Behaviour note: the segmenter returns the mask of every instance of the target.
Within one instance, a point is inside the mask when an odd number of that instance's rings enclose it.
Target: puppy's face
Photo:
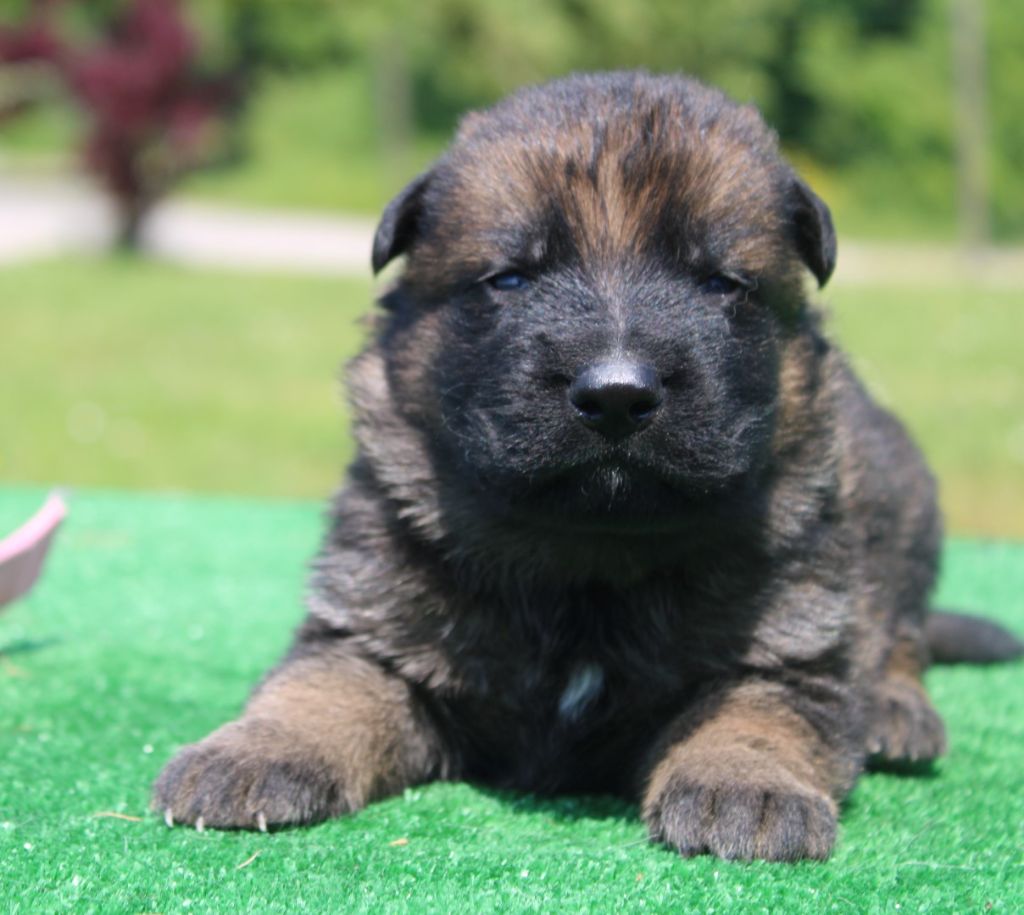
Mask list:
[[[744,484],[767,460],[778,408],[783,348],[801,322],[803,273],[809,268],[823,284],[832,270],[835,243],[826,209],[778,157],[774,138],[755,111],[691,81],[634,74],[575,78],[518,94],[487,113],[469,116],[449,153],[388,207],[375,240],[374,265],[378,269],[400,252],[409,255],[404,275],[384,302],[393,312],[386,340],[393,400],[423,425],[439,459],[458,465],[461,477],[500,510],[568,527],[665,528],[697,503]]]

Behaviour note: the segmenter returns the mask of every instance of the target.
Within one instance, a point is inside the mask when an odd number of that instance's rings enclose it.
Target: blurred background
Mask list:
[[[965,534],[1024,537],[1024,17],[1019,0],[525,0],[79,0],[0,0],[0,487],[31,483],[322,498],[335,486],[352,450],[336,369],[359,346],[373,292],[368,261],[375,213],[443,147],[460,115],[519,86],[576,70],[633,67],[692,73],[760,106],[796,166],[832,208],[840,237],[839,271],[823,295],[833,329],[877,397],[905,418],[939,474],[950,529]]]

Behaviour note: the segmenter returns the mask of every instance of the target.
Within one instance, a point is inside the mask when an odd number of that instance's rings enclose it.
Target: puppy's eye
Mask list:
[[[744,288],[744,284],[737,279],[721,273],[715,273],[705,279],[700,285],[700,291],[709,295],[727,296],[738,292]]]
[[[506,271],[489,277],[484,281],[494,289],[505,291],[520,291],[526,289],[529,285],[529,279],[524,275],[515,271]]]

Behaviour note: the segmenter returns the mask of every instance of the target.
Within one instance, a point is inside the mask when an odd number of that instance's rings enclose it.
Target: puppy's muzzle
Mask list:
[[[623,360],[616,360],[588,366],[571,383],[568,394],[571,405],[580,421],[610,441],[619,441],[639,431],[651,423],[661,406],[665,394],[659,375],[651,366]]]

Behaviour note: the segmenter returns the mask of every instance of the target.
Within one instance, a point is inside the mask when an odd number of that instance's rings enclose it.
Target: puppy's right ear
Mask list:
[[[422,213],[423,196],[432,172],[425,172],[408,184],[387,206],[384,211],[374,237],[372,252],[372,267],[375,274],[396,257],[405,252],[417,234]]]

